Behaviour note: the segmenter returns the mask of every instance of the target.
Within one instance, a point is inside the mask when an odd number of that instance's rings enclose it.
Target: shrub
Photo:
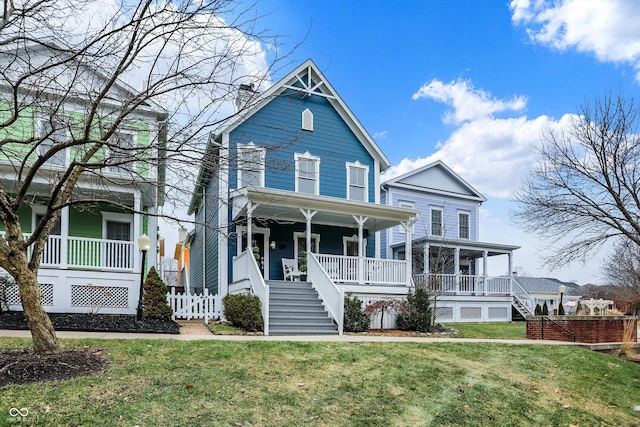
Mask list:
[[[537,315],[541,315],[541,312],[542,310],[539,304],[540,303],[537,303],[534,310],[534,315],[539,316]]]
[[[397,311],[401,303],[398,299],[381,299],[370,304],[365,307],[364,312],[370,315],[374,315],[380,314],[380,329],[384,329],[384,316],[385,312],[387,313]]]
[[[234,325],[248,331],[263,331],[264,325],[262,316],[261,303],[259,297],[253,295],[239,294],[227,294],[223,299],[223,313],[226,319]]]
[[[542,308],[541,313],[541,315],[547,315],[549,314],[547,302],[545,301]]]
[[[414,293],[410,291],[407,295],[407,300],[402,303],[400,307],[399,312],[396,318],[396,324],[399,329],[404,330],[423,332],[429,332],[432,326],[432,310],[430,297],[426,290],[418,287]]]
[[[364,332],[369,329],[370,321],[370,315],[364,312],[362,308],[362,301],[355,296],[346,295],[344,302],[344,314],[343,319],[344,323],[343,328],[345,332]]]
[[[170,320],[173,311],[167,302],[167,288],[163,281],[162,281],[154,267],[151,267],[148,273],[143,286],[143,317],[153,319]]]

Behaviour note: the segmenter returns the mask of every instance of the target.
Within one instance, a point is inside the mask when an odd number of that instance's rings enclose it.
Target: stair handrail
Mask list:
[[[264,326],[263,331],[265,336],[269,336],[269,297],[270,293],[269,286],[265,282],[252,251],[248,249],[235,257],[233,262],[234,282],[248,281],[252,294],[258,296],[262,305],[262,313]],[[244,276],[241,272],[245,272]]]
[[[344,291],[333,282],[328,274],[323,268],[313,253],[307,253],[307,280],[311,281],[312,285],[318,294],[329,313],[335,321],[338,327],[339,336],[343,334],[344,312]]]
[[[535,300],[531,296],[517,281],[511,278],[511,284],[512,288],[511,295],[520,306],[525,309],[528,315],[533,315],[534,313]]]
[[[577,336],[566,328],[564,327],[554,320],[547,316],[541,316],[541,339],[545,340],[544,339],[544,320],[546,319],[554,324],[567,333],[573,337],[574,344],[577,340]]]

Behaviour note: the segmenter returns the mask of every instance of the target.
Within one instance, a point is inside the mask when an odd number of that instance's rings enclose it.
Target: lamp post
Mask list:
[[[566,286],[564,285],[560,285],[558,288],[559,294],[560,292],[560,297],[558,311],[558,315],[563,315],[565,314],[562,302],[563,298],[563,295],[566,291]]]
[[[140,275],[140,283],[139,298],[137,310],[137,321],[142,321],[143,301],[143,292],[144,274],[144,270],[146,254],[149,249],[151,245],[150,238],[146,234],[142,234],[142,235],[138,237],[137,242],[139,247],[142,252],[141,266]]]

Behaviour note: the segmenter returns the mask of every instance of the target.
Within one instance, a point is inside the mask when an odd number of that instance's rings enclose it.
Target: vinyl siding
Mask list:
[[[368,201],[374,202],[374,166],[373,159],[342,119],[326,99],[318,96],[310,96],[300,99],[299,93],[276,97],[250,118],[231,132],[230,139],[231,157],[230,188],[237,188],[237,182],[235,146],[239,143],[245,144],[251,141],[258,146],[266,147],[265,187],[291,191],[295,191],[295,153],[303,154],[307,152],[312,155],[320,158],[320,195],[342,198],[347,198],[347,162],[353,163],[357,161],[369,167],[368,180]],[[314,131],[301,130],[301,114],[308,107],[314,115]]]

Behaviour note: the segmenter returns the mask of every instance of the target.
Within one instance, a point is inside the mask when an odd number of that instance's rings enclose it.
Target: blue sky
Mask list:
[[[431,1],[259,0],[258,12],[265,15],[258,25],[279,36],[280,52],[288,52],[299,42],[284,73],[308,58],[312,58],[394,165],[390,173],[397,174],[438,159],[442,160],[490,200],[483,205],[480,236],[482,241],[521,245],[514,258],[514,265],[530,275],[549,275],[583,284],[601,282],[598,273],[601,253],[585,264],[576,264],[549,273],[536,255],[546,250],[546,244],[516,228],[508,217],[513,206],[508,198],[536,159],[534,152],[544,128],[563,126],[584,102],[611,92],[637,98],[640,94],[640,3],[634,0],[622,1],[571,0],[551,2],[518,0],[485,2],[466,0]],[[504,274],[503,263],[490,273]]]

